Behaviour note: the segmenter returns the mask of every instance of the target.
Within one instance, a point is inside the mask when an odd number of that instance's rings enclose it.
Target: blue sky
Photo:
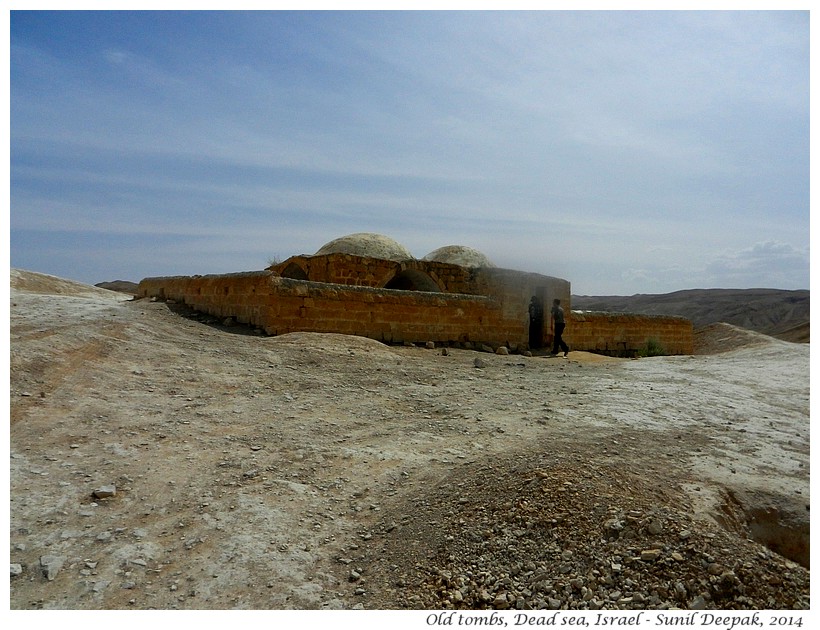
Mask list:
[[[390,235],[420,257],[444,245],[461,244],[481,250],[499,266],[567,278],[578,295],[658,293],[690,288],[809,288],[809,12],[628,12],[132,12],[12,12],[10,23],[10,265],[88,282],[162,275],[221,273],[265,268],[271,260],[315,251],[334,238],[356,231]]]

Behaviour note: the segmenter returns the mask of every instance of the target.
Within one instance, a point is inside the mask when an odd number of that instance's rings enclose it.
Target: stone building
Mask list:
[[[442,247],[419,259],[392,238],[377,234],[359,232],[330,241],[312,255],[295,255],[262,271],[219,275],[147,278],[140,282],[139,296],[180,301],[200,311],[259,327],[271,335],[300,331],[327,332],[359,335],[388,343],[428,343],[447,345],[506,347],[513,351],[542,348],[549,343],[549,306],[555,298],[560,299],[569,319],[565,338],[572,348],[626,355],[652,337],[672,354],[691,353],[692,328],[687,319],[571,313],[570,283],[564,279],[496,267],[485,255],[469,247],[454,245]],[[543,317],[532,317],[531,304],[540,305]]]

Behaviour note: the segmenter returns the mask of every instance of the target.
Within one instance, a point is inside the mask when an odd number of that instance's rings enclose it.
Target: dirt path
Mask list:
[[[775,341],[706,356],[619,360],[572,352],[568,359],[490,355],[471,351],[389,347],[370,340],[338,335],[297,334],[268,338],[239,327],[209,325],[178,313],[173,305],[131,300],[118,294],[21,272],[12,272],[11,317],[11,542],[11,608],[300,609],[447,605],[422,584],[430,573],[412,568],[448,547],[447,533],[463,519],[458,506],[488,505],[538,470],[563,471],[560,484],[584,482],[605,511],[620,500],[648,510],[662,503],[679,508],[693,530],[726,535],[715,519],[735,527],[733,554],[772,554],[749,540],[749,516],[756,508],[807,532],[809,497],[809,346]],[[779,605],[808,606],[808,571],[780,558],[793,580]],[[99,499],[94,492],[113,484],[116,495]],[[589,510],[579,494],[572,510]]]

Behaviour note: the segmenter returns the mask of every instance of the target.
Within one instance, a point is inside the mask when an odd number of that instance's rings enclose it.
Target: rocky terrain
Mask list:
[[[32,272],[12,270],[10,321],[10,605],[12,609],[595,609],[809,609],[809,348],[720,323],[698,331],[696,356],[614,359],[578,352],[558,357],[487,354],[459,348],[392,347],[357,337],[303,333],[274,337],[189,312],[181,305],[153,302]]]

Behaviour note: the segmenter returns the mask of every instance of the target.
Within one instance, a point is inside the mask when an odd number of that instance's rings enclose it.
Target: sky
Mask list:
[[[9,241],[11,266],[87,282],[257,270],[296,254],[312,254],[334,238],[360,231],[389,235],[420,258],[443,245],[465,245],[482,251],[498,266],[568,279],[575,295],[626,295],[698,288],[809,288],[810,203],[809,11],[548,11],[168,11],[12,11],[10,15],[10,192]]]

